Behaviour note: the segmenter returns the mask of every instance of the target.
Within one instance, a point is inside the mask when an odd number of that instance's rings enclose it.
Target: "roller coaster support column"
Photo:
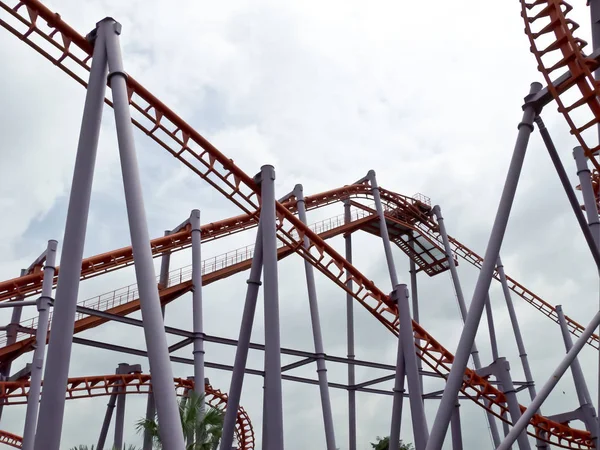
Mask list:
[[[401,284],[396,286],[391,295],[392,299],[396,300],[398,306],[399,320],[399,337],[403,350],[406,375],[409,389],[409,398],[415,443],[416,450],[425,449],[429,435],[418,376],[412,322],[410,315],[409,298],[409,293],[406,284]],[[390,450],[394,450],[395,442],[390,439]]]
[[[433,426],[427,450],[440,450],[443,444],[454,406],[463,382],[464,374],[477,331],[499,254],[523,164],[529,138],[533,129],[533,121],[538,112],[539,106],[536,102],[536,93],[540,91],[542,87],[540,83],[532,83],[529,94],[525,98],[524,111],[521,123],[518,126],[518,135],[503,191],[480,273],[475,288],[472,300],[455,355],[452,366]]]
[[[22,311],[22,307],[17,306],[13,308],[11,318],[11,320],[6,329],[6,345],[8,346],[13,344],[16,342],[18,333],[17,328],[20,322],[21,318]],[[2,379],[9,378],[12,365],[12,360],[5,363],[1,373]],[[20,274],[21,278],[22,277],[28,274],[26,269],[21,269]],[[0,418],[1,418],[4,405],[0,404]],[[22,301],[24,297],[18,297],[16,301]]]
[[[18,328],[21,317],[23,305],[19,306],[17,302],[23,301],[24,297],[19,295],[16,300],[12,302],[14,307],[12,311],[11,321],[6,328],[6,337],[7,339],[6,346],[14,344],[17,339]],[[21,277],[33,273],[35,273],[42,270],[47,254],[47,250],[43,250],[45,251],[39,256],[34,261],[27,269],[23,269],[19,272]],[[12,359],[7,361],[5,361],[0,372],[0,379],[4,379],[9,378],[12,364]],[[4,404],[0,403],[0,417],[1,417]]]
[[[399,284],[391,247],[387,225],[376,178],[375,171],[370,170],[366,177],[370,184],[374,199],[380,223],[380,231],[383,243],[391,282],[394,289],[392,295],[396,300],[398,307],[399,323],[400,331],[398,337],[402,350],[404,361],[404,371],[407,377],[409,392],[409,400],[415,438],[415,443],[417,450],[424,449],[428,438],[428,431],[420,384],[419,375],[410,308],[408,290],[406,284]],[[391,435],[390,440],[390,450],[396,450],[397,440]],[[399,371],[395,374],[398,378]],[[392,410],[396,409],[394,405]]]
[[[496,268],[499,276],[512,327],[525,377],[528,385],[528,390],[531,401],[535,398],[536,394],[535,386],[531,371],[518,320],[511,296],[503,264],[499,255]],[[536,446],[539,449],[548,449],[548,444],[538,438]],[[506,429],[505,427],[505,436],[507,436]],[[539,412],[541,415],[541,409]]]
[[[588,221],[588,225],[597,248],[600,248],[600,222],[598,214],[598,210],[592,185],[591,180],[590,172],[584,152],[582,147],[575,147],[573,153],[576,162],[577,172],[579,178],[587,217]]]
[[[395,289],[399,283],[392,252],[386,220],[381,200],[380,194],[374,170],[370,170],[364,179],[369,181],[374,199],[376,209],[380,223],[379,226],[384,248],[392,289]],[[414,340],[411,336],[411,342]]]
[[[446,255],[450,270],[451,276],[455,290],[463,323],[465,323],[467,315],[467,310],[463,292],[453,255],[447,231],[445,226],[445,222],[439,205],[433,206],[433,212],[436,217],[439,227],[439,231],[443,242]],[[486,414],[494,447],[497,447],[500,443],[500,437],[499,432],[495,418],[490,412],[486,411]],[[475,369],[478,370],[482,367],[477,347],[474,341],[471,348],[471,355]]]
[[[568,199],[574,213],[599,271],[600,271],[600,252],[596,244],[595,238],[592,235],[580,206],[579,201],[572,186],[568,176],[549,133],[541,117],[537,116],[535,120],[541,135],[560,180]]]
[[[119,387],[115,385],[112,390],[111,395],[108,402],[103,423],[97,444],[96,450],[104,450],[106,439],[112,418],[113,411],[116,405],[118,391]]]
[[[585,424],[588,431],[595,437],[597,443],[596,428],[596,423],[597,419],[589,391],[578,358],[575,357],[571,365],[571,370],[575,387],[579,402],[581,408],[585,418]],[[567,353],[573,346],[572,338],[569,331],[564,313],[561,305],[556,305],[555,309],[557,313],[562,334]]]
[[[116,126],[121,165],[138,288],[141,301],[141,309],[155,400],[159,423],[161,423],[161,441],[165,448],[184,448],[184,441],[178,406],[173,386],[173,375],[161,310],[161,305],[157,288],[141,185],[135,149],[127,89],[127,76],[124,71],[119,40],[121,25],[111,19],[106,19],[100,24],[106,28],[106,50],[109,69],[109,81],[112,88]]]
[[[304,260],[306,279],[314,342],[318,377],[319,383],[323,415],[327,448],[329,450],[336,450],[335,437],[331,404],[328,385],[328,381],[321,327],[315,283],[313,267],[307,260]],[[307,224],[306,209],[302,185],[296,185],[292,194],[297,198],[298,218],[305,224]],[[310,245],[307,237],[305,235],[304,240],[304,246],[308,249]]]
[[[503,357],[498,359],[489,367],[493,367],[493,371],[501,385],[506,398],[511,419],[513,423],[517,422],[521,415],[520,407],[518,401],[510,372],[510,367],[507,359]],[[517,439],[520,450],[530,450],[530,443],[526,432],[521,432]]]
[[[600,323],[600,310],[583,331],[573,346],[542,387],[535,398],[522,414],[520,419],[514,425],[509,434],[506,438],[496,450],[508,450],[522,431],[525,430],[534,415],[560,380],[591,336]]]
[[[198,381],[194,385],[194,391],[204,398],[204,353],[203,309],[202,302],[202,271],[201,248],[201,239],[200,210],[192,210],[190,218],[192,241],[192,271],[193,293],[193,329],[194,337],[193,346],[194,368],[194,379]],[[204,399],[201,402],[201,409],[204,410]]]
[[[100,433],[96,448],[98,450],[103,450],[104,448],[114,409],[118,399],[125,399],[125,394],[120,394],[118,393],[124,389],[120,386],[121,382],[120,381],[115,385],[113,386],[107,407],[102,427]],[[122,449],[123,437],[124,414],[125,402],[120,400],[119,405],[121,412],[117,411],[116,423],[115,424],[114,444],[113,446],[120,450]],[[120,363],[116,369],[115,374],[119,375],[124,375],[132,373],[142,373],[141,364],[130,365],[125,363]],[[121,442],[120,446],[117,445]]]
[[[266,440],[268,445],[265,450],[284,450],[283,424],[282,384],[279,312],[278,281],[275,194],[275,171],[272,165],[261,166],[261,173],[255,177],[261,188],[261,216],[263,239],[264,277],[264,293],[265,361],[265,395],[262,401],[268,404],[268,423]]]
[[[600,2],[597,0],[591,0],[589,1],[591,17],[591,22],[592,42],[594,51],[600,48]],[[596,80],[600,80],[600,68],[594,73]]]
[[[417,275],[416,264],[412,258],[410,258],[409,265],[409,270],[411,285],[410,291],[412,295],[412,312],[413,320],[418,323],[420,322],[419,314],[418,297],[418,292]],[[419,380],[422,393],[423,391],[423,385],[422,362],[421,358],[417,358],[417,362],[419,373]],[[421,340],[415,337],[415,344],[418,348],[421,344]],[[409,245],[414,252],[414,244],[411,240]],[[414,232],[410,234],[414,239]]]
[[[27,407],[24,428],[22,449],[26,450],[33,450],[34,446],[35,434],[39,405],[45,349],[48,332],[49,311],[51,303],[51,296],[53,288],[53,280],[55,272],[55,266],[57,246],[57,240],[50,240],[47,247],[41,296],[37,301],[37,308],[39,313],[38,320],[38,326],[36,332],[36,341],[31,368],[30,387],[27,402]]]
[[[261,283],[261,274],[263,266],[263,254],[262,211],[257,231],[255,245],[255,250],[251,265],[249,278],[247,281],[248,286],[245,299],[245,303],[241,322],[239,336],[228,395],[227,407],[225,413],[220,450],[231,450],[233,442],[237,412],[239,407],[244,376],[257,301],[258,293]]]
[[[485,305],[487,322],[488,322],[488,327],[493,361],[496,361],[499,357],[497,341],[495,332],[495,328],[493,318],[493,312],[489,295],[488,293],[486,296],[486,301]]]
[[[488,292],[486,299],[485,308],[491,347],[492,359],[495,363],[499,357],[497,341],[493,317],[493,310],[492,310],[490,297]],[[505,437],[509,431],[509,427],[507,422],[502,421],[503,431]]]
[[[349,450],[357,450],[356,445],[356,392],[353,387],[355,386],[355,367],[351,361],[355,359],[354,330],[354,316],[353,312],[354,300],[351,294],[352,290],[353,282],[348,271],[346,271],[347,280],[346,285],[349,291],[346,295],[347,329],[347,357],[349,361],[348,366],[348,392],[349,426]],[[345,241],[345,259],[352,265],[352,237],[351,233],[347,233],[344,237]],[[344,200],[344,223],[347,224],[351,222],[351,205],[349,200]]]
[[[159,279],[159,285],[162,290],[168,287],[170,264],[170,258],[171,252],[167,251],[162,254]],[[149,392],[147,397],[146,420],[154,420],[156,413],[154,397],[153,392]],[[153,438],[149,430],[144,429],[143,450],[152,450],[153,444]],[[165,305],[161,305],[161,311],[164,323],[165,309]],[[167,236],[173,232],[165,229],[164,236]]]
[[[66,391],[78,292],[93,176],[96,156],[106,84],[107,63],[104,32],[99,29],[94,48],[79,140],[67,216],[56,296],[57,301],[54,307],[52,332],[49,340],[46,366],[44,376],[44,394],[41,400],[35,443],[35,450],[58,450],[60,445]]]
[[[497,269],[500,279],[505,299],[511,322],[511,324],[514,334],[525,377],[528,384],[528,389],[531,400],[536,397],[536,391],[530,367],[527,356],[516,313],[512,300],[503,265],[500,257],[498,257],[497,264]]]
[[[578,146],[574,148],[573,154],[576,162],[577,172],[579,179],[587,217],[588,221],[588,225],[597,249],[600,250],[600,222],[598,210],[594,192],[591,181],[591,175],[588,167],[587,160],[584,154],[583,148]],[[598,366],[598,408],[600,408],[600,355],[599,353]],[[595,4],[595,8],[599,8],[595,0],[590,3]],[[599,44],[595,38],[595,44]],[[598,429],[596,434],[600,433]]]
[[[125,386],[119,386],[118,390],[117,399],[115,423],[113,450],[123,450],[124,420],[125,422],[125,409],[126,403]],[[129,365],[125,363],[120,363],[118,366],[117,373],[122,374],[127,373]]]
[[[462,434],[460,416],[460,404],[457,400],[452,416],[451,421],[452,446],[452,450],[463,450],[462,439]]]
[[[390,450],[398,450],[398,443],[400,439],[401,429],[401,424],[403,405],[403,400],[405,392],[405,366],[404,351],[401,339],[399,335],[397,345],[397,353],[395,379],[393,390],[393,400],[391,422],[391,428],[389,442],[389,446]]]

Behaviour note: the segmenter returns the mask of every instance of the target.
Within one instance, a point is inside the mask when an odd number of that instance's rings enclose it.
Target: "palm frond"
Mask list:
[[[200,394],[190,391],[186,397],[182,398],[179,402],[179,411],[182,428],[186,444],[186,450],[217,450],[221,439],[223,422],[225,413],[223,409],[213,407],[204,403],[204,394]],[[152,437],[155,445],[160,449],[160,426],[156,416],[152,419],[141,419],[137,422],[136,427],[138,433],[148,431]]]

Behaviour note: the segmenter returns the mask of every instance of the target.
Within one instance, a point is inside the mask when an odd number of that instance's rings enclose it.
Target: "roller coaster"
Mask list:
[[[263,449],[283,449],[281,349],[279,335],[277,261],[297,253],[305,262],[316,353],[308,359],[316,361],[328,450],[336,449],[325,365],[328,359],[323,349],[313,270],[321,272],[398,338],[390,437],[399,437],[403,397],[409,397],[416,450],[440,450],[449,426],[452,431],[452,449],[462,449],[457,401],[471,400],[486,412],[495,448],[504,449],[517,442],[520,449],[531,449],[530,436],[539,448],[597,449],[598,419],[584,379],[574,374],[581,408],[576,412],[544,417],[539,407],[567,369],[578,367],[577,354],[585,344],[599,350],[598,318],[583,326],[505,273],[499,254],[528,140],[536,123],[549,151],[595,261],[600,268],[598,207],[600,198],[600,163],[597,157],[600,116],[599,84],[594,73],[600,66],[600,1],[590,1],[595,51],[585,54],[586,42],[577,35],[579,27],[570,17],[573,7],[563,0],[520,1],[525,33],[545,84],[534,83],[525,99],[515,150],[486,253],[482,257],[446,232],[440,208],[423,195],[405,196],[379,186],[373,170],[355,183],[305,197],[301,185],[277,201],[274,196],[274,170],[266,165],[252,178],[122,68],[119,48],[120,24],[108,17],[84,37],[38,0],[0,1],[0,25],[88,90],[79,148],[95,147],[103,104],[114,107],[133,245],[86,258],[82,256],[91,182],[86,180],[95,158],[78,153],[63,246],[69,248],[57,266],[51,260],[56,242],[20,277],[0,282],[0,300],[18,311],[0,339],[0,401],[5,415],[13,404],[28,404],[24,435],[0,430],[0,443],[17,448],[59,450],[65,400],[99,396],[121,397],[125,394],[142,394],[155,401],[165,449],[182,449],[183,436],[175,414],[176,398],[204,384],[207,404],[226,409],[221,450],[255,448],[255,433],[248,414],[239,404],[259,286],[265,294],[265,403]],[[474,340],[483,310],[490,311],[488,292],[493,278],[502,286],[519,350],[525,354],[511,297],[519,297],[564,330],[567,356],[538,393],[535,388],[526,356],[521,359],[532,404],[519,406],[505,360],[495,353],[493,364],[483,368],[476,355]],[[239,208],[242,214],[202,226],[196,210],[182,225],[160,237],[149,240],[137,170],[131,124]],[[202,287],[249,269],[248,290],[228,395],[204,381],[204,342],[211,341],[202,328]],[[69,357],[76,334],[115,320],[144,329],[151,375],[138,372],[68,378]],[[410,259],[414,273],[423,272],[430,277],[450,271],[460,305],[464,327],[454,355],[419,324],[417,305],[409,307],[407,286],[398,282],[390,244],[394,244]],[[353,265],[349,244],[343,257],[326,240],[342,235],[347,243],[358,230],[379,237],[383,243],[393,291],[387,294]],[[580,207],[540,113],[549,104],[555,101],[578,144],[576,152],[584,208]],[[78,301],[79,282],[134,265],[137,283],[84,300]],[[161,321],[160,308],[193,291],[194,331],[170,329]],[[185,338],[177,348],[193,344],[194,380],[173,377],[166,340],[167,332]],[[200,245],[255,228],[257,243],[201,261]],[[422,384],[423,363],[430,373],[447,381],[434,422],[428,425],[424,414]],[[456,272],[458,262],[466,262],[481,271],[468,311]],[[306,211],[342,204],[343,214],[308,225]],[[192,248],[192,265],[169,271],[169,254]],[[34,352],[32,367],[11,376],[11,362],[29,352]],[[40,317],[20,321],[20,308],[31,303],[35,297]],[[158,278],[154,272],[152,258],[166,262]],[[350,434],[349,449],[356,450],[355,428]],[[497,423],[506,426],[505,438],[499,438]],[[127,317],[141,310],[142,321]],[[356,420],[354,406],[349,404],[351,422]],[[571,426],[578,419],[586,429]],[[42,363],[47,358],[42,387]],[[349,375],[349,394],[355,380]],[[361,362],[348,360],[351,369]],[[472,358],[476,369],[466,366]],[[109,86],[113,95],[104,95]]]

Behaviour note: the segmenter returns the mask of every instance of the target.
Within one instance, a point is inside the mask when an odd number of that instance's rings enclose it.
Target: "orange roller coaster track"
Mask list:
[[[600,164],[594,156],[600,149],[599,145],[590,145],[586,131],[593,130],[600,121],[600,89],[592,73],[600,66],[595,59],[587,56],[583,51],[587,43],[573,34],[580,26],[568,16],[573,7],[564,0],[538,0],[531,2],[521,0],[522,16],[525,23],[525,31],[538,64],[538,69],[544,77],[550,92],[557,103],[559,112],[563,114],[573,134],[596,169],[600,169]],[[559,70],[569,69],[569,77],[564,79],[558,85],[553,79]],[[592,139],[597,142],[597,135]],[[579,90],[578,96],[576,91],[575,86]]]
[[[66,398],[71,399],[85,398],[111,395],[114,387],[118,386],[121,390],[118,394],[146,394],[152,391],[151,376],[147,374],[136,374],[98,376],[69,378],[67,387]],[[10,405],[26,404],[29,387],[29,380],[17,380],[19,381],[0,382],[0,401]],[[254,431],[249,417],[244,408],[240,406],[237,415],[235,433],[239,450],[253,450],[255,446]],[[206,402],[214,408],[225,409],[227,405],[227,395],[209,384],[205,384]],[[21,449],[22,437],[0,430],[0,442]],[[174,385],[178,395],[184,395],[186,390],[194,390],[194,380],[175,378]]]
[[[196,131],[137,82],[130,75],[127,82],[133,123],[156,142],[245,212],[256,219],[260,207],[259,188],[252,178],[245,173]],[[370,280],[305,225],[284,204],[276,203],[277,223],[277,237],[289,248],[303,257],[362,305],[389,330],[397,335],[399,323],[396,304]],[[88,76],[92,47],[87,40],[37,0],[24,0],[11,7],[5,1],[0,4],[11,24],[1,18],[0,25],[29,45],[83,85]],[[530,420],[528,432],[561,447],[579,449],[593,446],[589,433],[536,415]],[[503,420],[508,413],[505,394],[470,369],[466,369],[460,390],[479,405]],[[414,336],[421,341],[417,348],[418,356],[435,371],[444,377],[448,376],[454,356],[413,320]],[[352,278],[352,288],[345,283]],[[308,246],[304,245],[303,238],[308,239]]]

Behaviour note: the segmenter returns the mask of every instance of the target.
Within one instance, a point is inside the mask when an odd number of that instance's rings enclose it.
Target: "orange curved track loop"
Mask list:
[[[129,75],[128,84],[134,124],[154,140],[245,212],[258,217],[259,204],[258,187],[253,180],[197,132],[138,83]],[[277,221],[277,237],[291,249],[307,260],[344,290],[348,292],[387,328],[397,335],[399,324],[396,305],[389,297],[281,204],[276,202]],[[2,2],[0,7],[8,13],[13,25],[1,19],[0,24],[29,45],[83,85],[88,76],[91,56],[91,46],[85,39],[37,0],[23,0],[12,7]],[[467,368],[461,391],[482,407],[488,409],[499,418],[508,413],[505,396],[484,378]],[[571,428],[537,415],[532,418],[528,432],[534,434],[545,433],[550,442],[564,448],[590,448],[592,443],[588,432]],[[414,335],[422,341],[417,352],[420,358],[435,371],[444,377],[448,376],[454,356],[439,343],[418,324],[413,322]],[[351,289],[345,284],[349,277],[354,283]],[[308,238],[309,246],[304,248],[303,237]]]
[[[599,145],[590,145],[590,139],[583,138],[585,131],[600,123],[600,88],[594,77],[593,72],[599,65],[594,59],[586,56],[583,50],[587,43],[573,34],[580,26],[568,17],[573,7],[564,0],[538,0],[531,2],[521,0],[521,14],[525,23],[525,30],[531,45],[531,50],[537,61],[539,70],[542,74],[553,97],[557,103],[559,112],[563,114],[573,134],[584,149],[587,157],[591,160],[596,169],[600,169],[600,164],[594,156],[600,148]],[[554,84],[552,78],[562,74],[569,69],[570,77],[558,85]],[[575,86],[579,91],[578,96],[571,88]],[[594,142],[599,138],[594,134]]]
[[[147,374],[129,374],[125,375],[115,375],[69,378],[67,388],[67,399],[85,398],[111,395],[113,388],[117,386],[121,388],[125,386],[125,394],[146,394],[152,390],[151,375]],[[21,380],[8,382],[0,382],[0,399],[8,405],[21,404],[26,404],[29,388],[29,380]],[[254,431],[249,417],[244,408],[239,406],[236,422],[235,435],[240,450],[253,450],[255,446]],[[226,408],[228,399],[226,394],[206,383],[205,388],[207,403],[216,408]],[[194,389],[194,381],[188,379],[174,378],[174,384],[178,395],[184,395],[185,391]],[[0,443],[4,443],[20,449],[22,438],[0,430]]]

